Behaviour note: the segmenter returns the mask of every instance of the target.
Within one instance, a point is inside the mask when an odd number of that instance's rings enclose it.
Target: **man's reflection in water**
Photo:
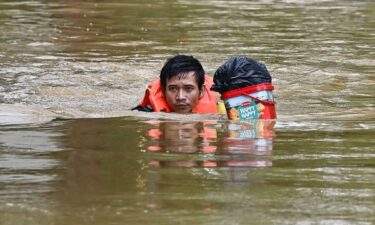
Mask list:
[[[154,127],[147,131],[147,137],[146,149],[150,152],[179,153],[196,154],[193,161],[190,156],[188,161],[179,157],[171,157],[167,160],[153,160],[148,164],[152,167],[201,167],[205,168],[220,167],[267,167],[272,165],[272,162],[266,157],[272,154],[272,140],[275,135],[274,128],[274,121],[264,120],[250,120],[248,121],[234,121],[218,122],[214,121],[194,122],[171,121],[165,122],[156,121],[150,122]]]
[[[188,122],[171,121],[167,122],[152,122],[157,127],[149,130],[147,134],[151,139],[150,144],[147,148],[147,150],[152,151],[158,151],[176,153],[195,153],[199,152],[208,153],[212,153],[216,151],[216,146],[212,145],[212,142],[216,142],[217,133],[215,129],[207,127],[208,123],[209,124],[213,122]]]

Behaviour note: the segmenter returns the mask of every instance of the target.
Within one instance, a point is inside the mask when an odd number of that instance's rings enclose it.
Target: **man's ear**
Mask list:
[[[203,84],[201,89],[200,92],[199,99],[203,98],[205,93],[205,84]]]

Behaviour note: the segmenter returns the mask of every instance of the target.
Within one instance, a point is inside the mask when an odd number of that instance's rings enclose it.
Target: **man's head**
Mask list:
[[[204,94],[203,89],[205,72],[201,64],[198,60],[191,56],[177,55],[166,62],[161,71],[160,76],[161,86],[166,99],[167,103],[171,108],[173,112],[182,113],[190,113],[195,107],[199,100]]]

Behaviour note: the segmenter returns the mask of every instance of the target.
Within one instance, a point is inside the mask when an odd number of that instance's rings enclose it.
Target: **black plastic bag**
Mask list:
[[[213,80],[214,84],[211,88],[211,90],[221,93],[232,90],[240,88],[259,84],[264,83],[271,83],[272,79],[270,74],[264,64],[248,58],[244,56],[235,56],[232,57],[216,70]]]

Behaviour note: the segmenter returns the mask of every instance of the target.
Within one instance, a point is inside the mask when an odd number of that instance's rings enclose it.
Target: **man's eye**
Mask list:
[[[188,86],[187,88],[186,86],[186,91],[190,92],[194,90],[194,87],[190,86]]]
[[[168,90],[172,92],[174,92],[178,89],[177,88],[173,86],[169,86],[171,87],[168,87]]]

